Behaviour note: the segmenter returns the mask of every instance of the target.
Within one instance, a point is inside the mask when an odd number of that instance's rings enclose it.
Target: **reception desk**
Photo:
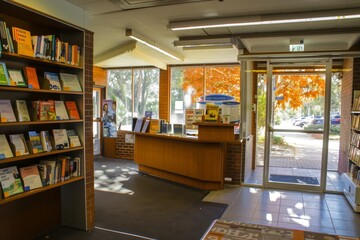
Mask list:
[[[155,176],[198,188],[208,190],[222,189],[224,182],[224,163],[226,155],[226,143],[222,142],[206,141],[190,138],[156,134],[136,133],[135,138],[135,152],[134,159],[138,166],[140,172],[144,172]]]

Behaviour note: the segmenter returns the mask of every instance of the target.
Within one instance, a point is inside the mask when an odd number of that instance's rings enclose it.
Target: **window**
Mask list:
[[[201,107],[197,104],[205,95],[214,94],[226,94],[234,97],[236,101],[240,101],[240,65],[230,65],[228,66],[202,66],[180,67],[172,67],[171,70],[171,122],[184,124],[185,119],[184,114],[185,109],[192,108],[197,108]]]
[[[144,117],[146,111],[151,110],[153,118],[159,118],[159,69],[155,68],[140,68],[136,69],[126,69],[108,70],[108,79],[107,98],[117,101],[117,124],[121,123],[121,130],[131,130],[133,117],[137,117],[139,118]]]

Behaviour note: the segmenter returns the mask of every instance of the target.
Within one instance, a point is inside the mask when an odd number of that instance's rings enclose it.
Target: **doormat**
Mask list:
[[[270,174],[270,180],[276,182],[293,183],[302,184],[319,185],[319,182],[317,178],[316,177],[300,176],[282,175],[274,174]]]

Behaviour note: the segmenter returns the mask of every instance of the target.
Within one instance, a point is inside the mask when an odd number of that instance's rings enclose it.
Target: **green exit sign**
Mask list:
[[[304,51],[304,44],[290,44],[289,46],[290,52],[300,52]]]

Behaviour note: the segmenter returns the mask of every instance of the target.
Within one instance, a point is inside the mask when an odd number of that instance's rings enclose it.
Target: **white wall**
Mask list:
[[[21,4],[37,10],[39,11],[63,20],[77,26],[82,28],[86,28],[86,24],[89,16],[87,12],[83,9],[68,2],[64,0],[13,0],[13,2],[17,2]]]

